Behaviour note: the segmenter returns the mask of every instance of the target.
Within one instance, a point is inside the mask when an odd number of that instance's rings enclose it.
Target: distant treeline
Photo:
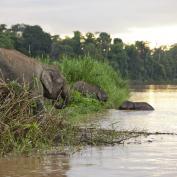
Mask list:
[[[76,57],[81,57],[87,55],[98,60],[108,61],[115,69],[119,71],[124,78],[128,78],[131,80],[142,82],[177,82],[177,44],[173,45],[169,48],[165,46],[157,48],[150,49],[147,42],[141,41],[136,41],[135,44],[128,45],[124,43],[120,38],[111,39],[110,35],[106,32],[102,32],[94,34],[89,32],[84,35],[78,31],[74,31],[73,37],[67,37],[63,39],[58,35],[52,35],[43,31],[41,27],[36,25],[32,26],[23,24],[19,24],[13,25],[9,28],[4,24],[0,24],[0,47],[9,48],[14,48],[28,55],[35,57],[49,57],[55,60],[60,60],[63,56]]]

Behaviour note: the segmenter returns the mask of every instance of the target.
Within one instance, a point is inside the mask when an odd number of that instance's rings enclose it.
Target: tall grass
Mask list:
[[[15,81],[8,84],[2,81],[0,83],[0,155],[6,154],[11,152],[22,153],[28,152],[52,145],[54,138],[61,126],[63,121],[61,117],[47,113],[43,113],[41,118],[33,112],[38,97],[34,97],[29,90],[28,86],[24,85],[18,85]]]
[[[85,81],[92,84],[99,86],[107,93],[109,98],[106,104],[105,104],[107,108],[115,108],[119,106],[128,96],[128,89],[126,81],[123,80],[118,72],[113,69],[108,63],[104,62],[98,61],[89,57],[79,58],[74,58],[70,59],[65,57],[61,62],[62,63],[58,63],[60,67],[66,78],[71,85],[75,82],[81,80]]]

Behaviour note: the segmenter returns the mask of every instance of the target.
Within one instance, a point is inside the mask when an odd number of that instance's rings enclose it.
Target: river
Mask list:
[[[129,140],[124,144],[117,146],[95,147],[88,147],[70,156],[65,157],[54,155],[23,157],[15,157],[0,159],[0,177],[77,177],[135,177],[177,177],[177,135],[152,135],[147,137],[141,137]],[[155,111],[129,111],[109,110],[108,113],[99,118],[96,122],[99,126],[110,128],[113,126],[118,130],[139,130],[137,131],[145,130],[148,132],[177,133],[177,86],[167,85],[159,86],[149,85],[151,86],[137,87],[131,91],[131,101],[145,101],[151,104],[155,109]]]

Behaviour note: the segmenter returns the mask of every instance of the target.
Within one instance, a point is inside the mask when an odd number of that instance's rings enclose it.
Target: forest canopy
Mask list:
[[[83,56],[88,55],[94,59],[99,60],[108,61],[115,69],[115,70],[119,71],[123,78],[129,79],[133,81],[146,82],[177,82],[177,43],[169,47],[163,46],[154,49],[150,49],[148,42],[142,41],[137,41],[133,44],[125,44],[120,38],[116,38],[112,39],[110,35],[106,32],[94,33],[89,32],[84,35],[79,31],[74,31],[73,37],[68,37],[62,38],[58,35],[52,35],[44,31],[40,26],[36,25],[33,26],[24,24],[15,24],[8,28],[5,24],[0,24],[0,47],[7,48],[13,48],[22,52],[27,55],[34,57],[51,58],[51,60],[61,60],[65,56],[76,58],[78,57],[82,58]]]

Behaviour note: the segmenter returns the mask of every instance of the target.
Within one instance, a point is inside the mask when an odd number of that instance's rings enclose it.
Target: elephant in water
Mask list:
[[[117,109],[122,110],[134,110],[147,111],[151,111],[155,109],[149,104],[145,102],[138,102],[126,101],[122,103],[122,105]]]
[[[39,62],[36,60],[26,56],[23,54],[15,50],[9,49],[0,48],[0,78],[7,82],[15,80],[16,81],[20,84],[24,83],[24,82],[29,84],[30,88],[33,92],[34,95],[39,95],[46,98],[54,100],[58,100],[59,98],[63,98],[63,103],[59,104],[55,104],[55,107],[59,109],[64,108],[67,104],[69,100],[69,93],[67,85],[65,80],[61,73],[58,71],[57,67],[44,65]],[[34,86],[34,80],[38,79],[37,86],[38,87]],[[43,107],[41,101],[42,103],[42,100],[38,101],[40,102],[39,107]]]

